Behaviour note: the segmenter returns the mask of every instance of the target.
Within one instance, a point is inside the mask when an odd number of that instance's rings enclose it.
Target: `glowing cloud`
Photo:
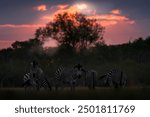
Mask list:
[[[121,10],[117,9],[115,9],[110,12],[110,13],[114,14],[119,15],[121,14]]]
[[[79,12],[79,8],[78,10],[76,5],[72,5],[74,6],[69,6],[68,8],[64,9],[59,9],[53,14],[60,14],[64,12],[72,13]]]
[[[105,27],[113,25],[115,25],[119,22],[115,21],[112,21],[104,20],[99,22],[101,23],[100,24]]]
[[[78,4],[76,5],[77,9],[82,10],[87,9],[89,7],[85,4]]]
[[[4,25],[0,25],[0,28],[36,28],[44,26],[45,25],[39,24],[23,24],[19,25],[11,24],[2,24]]]
[[[60,9],[64,9],[68,7],[70,5],[64,4],[60,5],[57,5],[57,8]]]
[[[100,22],[102,26],[107,27],[108,26],[115,25],[121,22],[123,23],[130,24],[131,25],[135,23],[135,21],[130,19],[127,17],[121,15],[107,14],[101,14],[103,15],[98,15],[88,16],[89,19],[95,19]]]
[[[35,7],[32,9],[39,11],[47,11],[47,6],[45,5],[40,5]]]
[[[130,19],[124,16],[120,16],[111,14],[103,14],[101,15],[96,15],[87,17],[91,19],[104,20],[109,20],[122,21],[126,21]]]
[[[89,9],[88,5],[84,4],[78,4],[70,5],[70,6],[66,4],[64,5],[57,5],[57,9],[58,8],[54,13],[55,14],[60,14],[64,12],[73,13],[79,12],[84,13],[85,13],[85,14],[90,12],[95,13],[95,10],[93,10]]]
[[[85,4],[78,4],[72,5],[70,6],[66,4],[67,5],[58,5],[56,6],[57,10],[52,14],[50,15],[46,15],[41,18],[41,19],[50,21],[53,20],[54,16],[58,14],[61,14],[65,12],[69,13],[73,13],[80,12],[78,13],[92,14],[90,13],[94,14],[97,12],[94,10],[86,9],[89,7]]]
[[[107,26],[116,25],[120,22],[123,22],[127,24],[131,24],[130,25],[135,23],[135,21],[121,14],[121,10],[117,9],[112,10],[107,14],[97,14],[97,13],[96,9],[94,9],[90,8],[90,6],[86,4],[78,4],[70,5],[70,6],[66,4],[62,5],[57,5],[57,9],[55,10],[53,14],[49,15],[44,15],[41,19],[45,20],[46,21],[51,21],[53,20],[55,15],[64,13],[65,12],[71,13],[75,13],[77,12],[82,13],[87,15],[87,18],[91,19],[95,19],[99,22],[100,22],[102,26]]]

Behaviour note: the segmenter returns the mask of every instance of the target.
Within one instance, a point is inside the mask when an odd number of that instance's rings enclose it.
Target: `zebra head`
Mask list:
[[[83,76],[83,74],[86,74],[86,71],[81,64],[78,64],[74,66],[73,71],[74,69],[74,74],[76,77],[76,79],[81,79]]]

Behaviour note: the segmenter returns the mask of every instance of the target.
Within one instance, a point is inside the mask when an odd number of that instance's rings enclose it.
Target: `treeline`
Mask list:
[[[31,39],[27,41],[21,42],[16,41],[16,42],[12,44],[10,48],[0,50],[0,86],[3,87],[18,87],[22,85],[22,81],[23,75],[29,71],[31,61],[34,60],[38,61],[40,66],[43,70],[46,75],[50,78],[54,78],[54,73],[58,66],[63,65],[67,67],[71,67],[76,64],[79,63],[83,65],[86,69],[94,69],[99,73],[98,76],[102,75],[110,70],[110,69],[117,68],[121,69],[126,72],[127,75],[129,80],[129,84],[138,86],[149,85],[150,83],[150,71],[149,73],[150,67],[150,37],[145,38],[147,39],[140,38],[135,40],[135,41],[120,45],[110,45],[110,46],[103,44],[97,44],[96,46],[89,48],[85,49],[81,49],[80,51],[76,50],[69,46],[64,46],[62,45],[56,48],[43,48],[42,44],[44,43],[38,39]]]

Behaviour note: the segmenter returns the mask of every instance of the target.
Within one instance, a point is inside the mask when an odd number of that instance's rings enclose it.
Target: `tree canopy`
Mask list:
[[[25,48],[30,49],[32,47],[38,46],[42,46],[43,42],[36,38],[34,39],[30,39],[26,41],[21,41],[23,42],[18,41],[14,42],[11,46],[13,47],[13,49]]]
[[[51,38],[55,40],[61,45],[69,46],[76,49],[86,48],[94,45],[98,43],[102,44],[103,43],[104,43],[103,37],[104,29],[95,19],[88,19],[85,15],[78,13],[70,14],[66,12],[67,13],[57,14],[55,17],[53,21],[51,21],[44,27],[37,29],[35,34],[37,39],[38,38],[44,40],[48,38]]]

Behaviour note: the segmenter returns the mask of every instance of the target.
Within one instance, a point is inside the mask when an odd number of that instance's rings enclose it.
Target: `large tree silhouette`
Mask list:
[[[35,34],[37,39],[38,38],[44,40],[48,38],[51,38],[57,40],[57,42],[61,45],[69,46],[74,48],[77,49],[86,48],[94,45],[98,43],[104,43],[103,38],[104,27],[103,27],[94,19],[88,19],[85,15],[78,13],[71,14],[67,13],[63,13],[61,14],[57,14],[54,19],[54,20],[49,22],[45,27],[37,29]]]

